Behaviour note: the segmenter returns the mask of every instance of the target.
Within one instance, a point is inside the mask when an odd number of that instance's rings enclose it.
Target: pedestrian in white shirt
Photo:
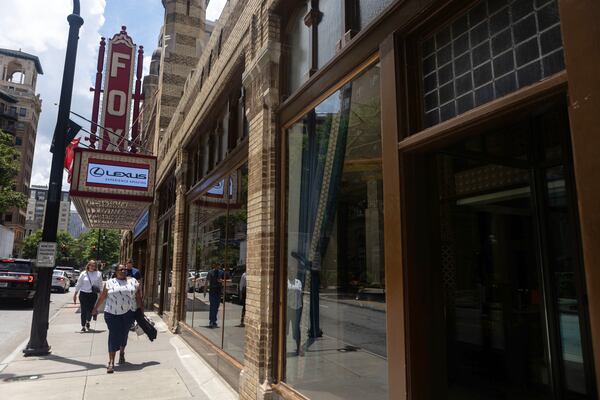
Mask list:
[[[73,303],[76,304],[77,300],[77,294],[79,293],[81,325],[81,332],[86,332],[90,327],[90,321],[92,318],[92,310],[96,302],[99,293],[101,292],[103,284],[101,273],[96,268],[96,264],[95,260],[89,260],[86,266],[86,271],[79,276],[77,283],[75,287],[75,292],[73,296]]]
[[[240,279],[239,285],[240,291],[240,301],[242,304],[241,317],[241,321],[238,327],[245,327],[245,323],[246,299],[246,286],[247,288],[246,272],[244,271]]]
[[[132,324],[135,317],[135,312],[138,307],[143,313],[143,307],[139,283],[135,278],[127,276],[127,268],[121,263],[117,268],[116,273],[116,277],[108,280],[97,302],[92,311],[92,315],[97,315],[99,306],[106,300],[104,308],[104,318],[109,331],[108,340],[109,361],[107,367],[107,373],[113,373],[115,356],[118,349],[120,351],[119,364],[125,364],[125,348],[127,344],[129,329]]]
[[[288,270],[287,291],[287,302],[286,325],[286,336],[288,334],[290,323],[292,328],[292,336],[296,344],[295,355],[303,355],[303,352],[301,348],[301,333],[300,326],[302,314],[303,302],[302,282],[297,278],[297,274],[294,271]]]

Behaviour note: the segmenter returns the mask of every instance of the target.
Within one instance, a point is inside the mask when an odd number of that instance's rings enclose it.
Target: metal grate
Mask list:
[[[429,127],[523,87],[527,86],[564,69],[563,50],[557,0],[483,0],[444,27],[425,38],[421,45],[425,126]]]

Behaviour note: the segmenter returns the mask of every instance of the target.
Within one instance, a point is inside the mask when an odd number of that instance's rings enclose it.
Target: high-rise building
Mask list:
[[[84,224],[80,216],[77,211],[70,211],[70,215],[68,225],[68,231],[70,235],[74,238],[78,238],[81,234],[87,231],[87,229]]]
[[[43,228],[48,190],[47,186],[33,185],[29,192],[25,229],[26,229],[26,237],[38,230]],[[61,194],[61,199],[58,226],[58,230],[68,231],[69,227],[71,200],[67,191],[63,191]]]
[[[12,99],[4,103],[4,107],[0,106],[0,114],[7,116],[4,122],[8,131],[14,136],[14,143],[20,154],[20,163],[18,175],[15,180],[15,189],[27,196],[29,191],[37,128],[42,104],[39,94],[35,93],[38,74],[43,74],[42,66],[38,57],[21,51],[0,48],[0,91],[4,92],[3,99],[8,96]],[[3,224],[13,230],[15,234],[14,247],[13,251],[14,255],[21,255],[25,233],[26,216],[25,209],[12,208],[0,215]]]

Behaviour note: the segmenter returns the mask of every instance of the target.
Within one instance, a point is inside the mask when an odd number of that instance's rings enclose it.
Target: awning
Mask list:
[[[156,157],[152,156],[77,148],[75,152],[70,195],[85,225],[90,228],[132,229],[142,214],[146,211],[148,204],[153,201],[156,169]]]

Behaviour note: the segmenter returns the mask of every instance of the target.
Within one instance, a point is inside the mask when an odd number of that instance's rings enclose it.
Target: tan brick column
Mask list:
[[[264,42],[255,44],[254,51],[249,51],[254,57],[247,61],[246,70],[243,76],[243,84],[247,91],[249,101],[247,115],[249,122],[249,137],[248,219],[247,232],[248,242],[247,265],[246,339],[244,367],[240,379],[240,399],[268,399],[272,398],[271,383],[273,371],[272,345],[275,335],[273,324],[275,282],[274,278],[276,241],[275,234],[276,188],[276,138],[277,134],[275,109],[279,98],[278,89],[280,48],[279,37],[279,22],[276,16],[270,15],[262,22],[269,28],[263,38]]]
[[[178,326],[178,322],[182,315],[182,306],[183,298],[188,294],[184,286],[186,282],[185,242],[186,224],[186,209],[185,194],[187,191],[187,180],[186,175],[188,160],[188,153],[183,149],[179,149],[177,155],[176,168],[175,172],[176,180],[176,188],[175,211],[174,220],[173,263],[171,267],[172,281],[170,308],[168,311],[170,312],[169,329],[176,333]]]
[[[155,190],[155,196],[154,201],[150,207],[149,221],[148,226],[148,236],[149,256],[146,264],[143,279],[144,277],[144,299],[146,310],[152,310],[152,305],[157,299],[152,299],[153,290],[152,290],[155,285],[155,279],[157,268],[156,262],[157,260],[157,227],[158,229],[157,221],[159,198],[159,192]]]

